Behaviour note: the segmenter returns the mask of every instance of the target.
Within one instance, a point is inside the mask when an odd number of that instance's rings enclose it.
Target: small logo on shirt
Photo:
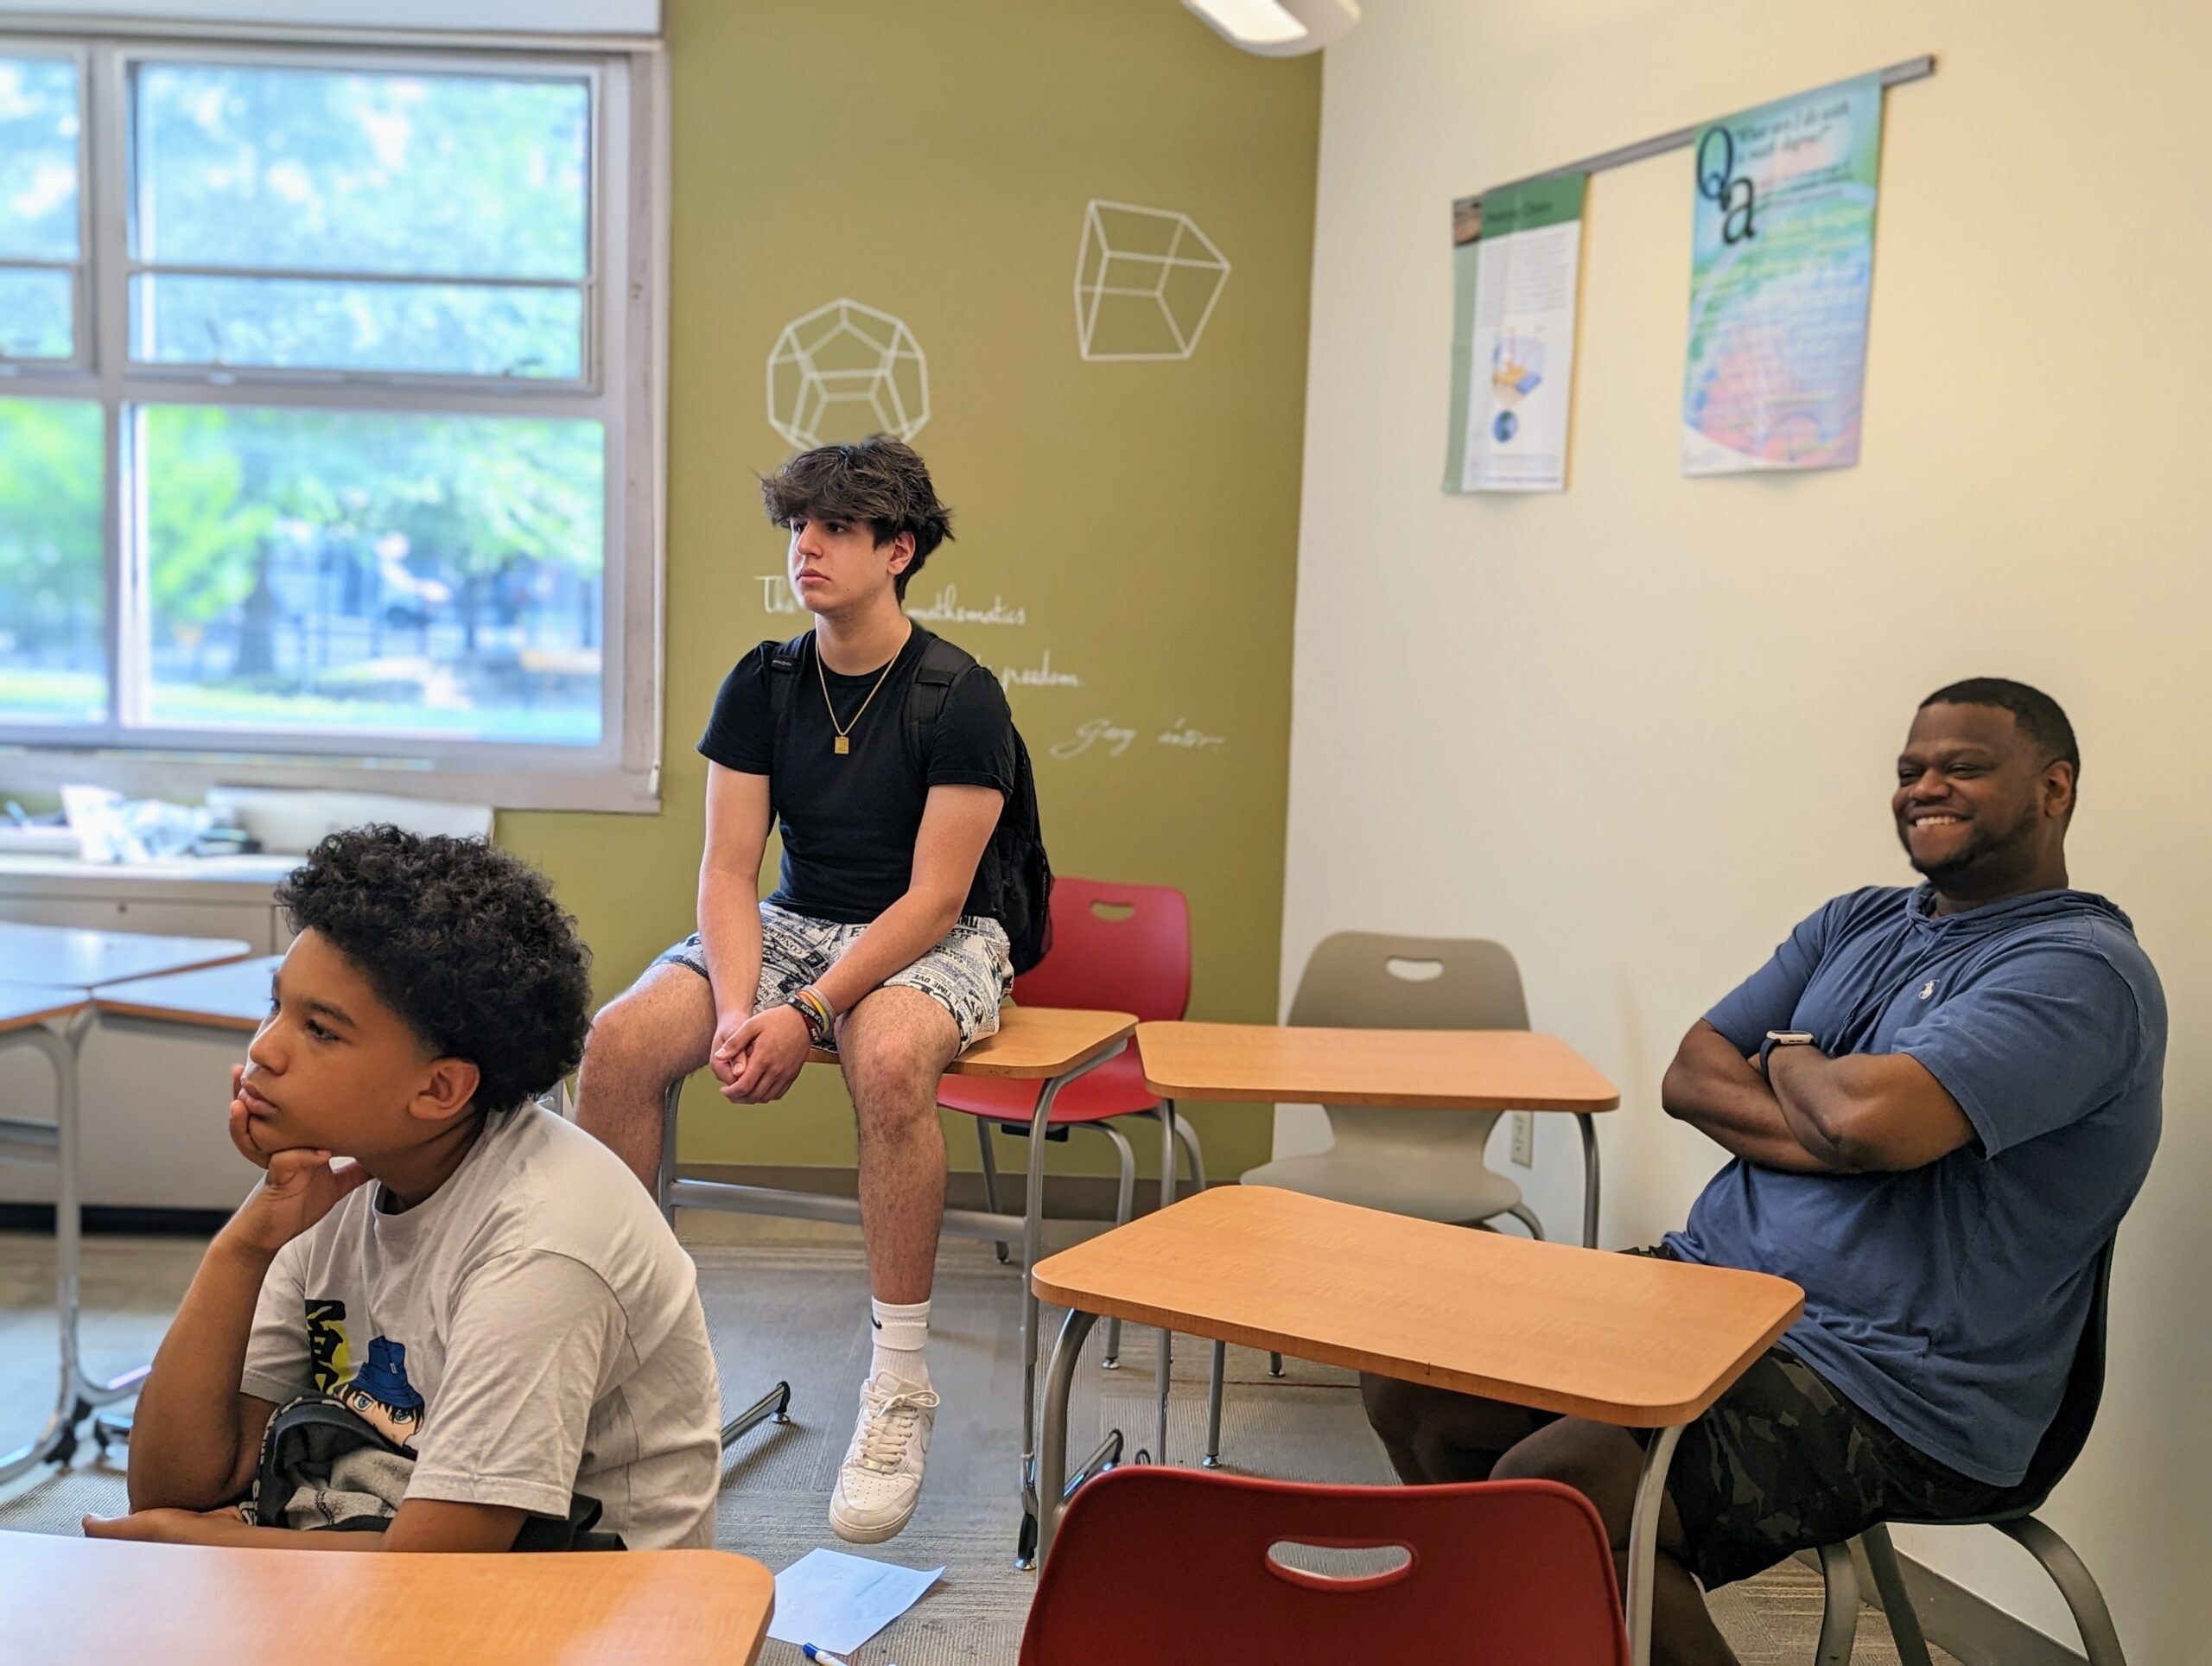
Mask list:
[[[1936,983],[1932,979],[1924,983],[1918,994],[1918,998],[1923,1001],[1929,999],[1935,992]]]

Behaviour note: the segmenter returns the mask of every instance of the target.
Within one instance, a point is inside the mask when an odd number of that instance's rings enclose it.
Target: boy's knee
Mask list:
[[[583,1066],[586,1071],[625,1077],[650,1076],[659,1087],[690,1072],[680,1056],[685,1038],[664,1007],[658,1010],[632,992],[611,1000],[594,1014],[586,1042]]]
[[[845,1055],[846,1072],[855,1104],[864,1115],[899,1117],[934,1113],[937,1071],[918,1047],[880,1040],[863,1045],[856,1054]]]

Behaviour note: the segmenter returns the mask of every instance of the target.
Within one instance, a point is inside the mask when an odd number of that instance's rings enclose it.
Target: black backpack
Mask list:
[[[1008,935],[1012,968],[1017,976],[1029,971],[1044,957],[1051,944],[1050,900],[1053,878],[1044,845],[1033,766],[1018,728],[1014,732],[1014,781],[982,858],[982,874],[993,912]],[[906,729],[909,755],[919,773],[929,754],[929,741],[955,682],[979,664],[970,653],[934,634],[925,645],[906,705]],[[780,743],[793,679],[812,631],[782,644],[767,644],[771,711],[775,741]]]

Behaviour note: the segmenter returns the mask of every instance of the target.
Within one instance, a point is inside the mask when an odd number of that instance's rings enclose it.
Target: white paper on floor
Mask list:
[[[838,1653],[849,1653],[910,1608],[944,1573],[944,1568],[916,1570],[824,1548],[815,1548],[776,1576],[774,1609],[767,1636],[796,1645],[809,1644]]]

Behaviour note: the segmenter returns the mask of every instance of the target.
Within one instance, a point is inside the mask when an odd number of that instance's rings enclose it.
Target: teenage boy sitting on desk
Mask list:
[[[130,1449],[128,1517],[84,1522],[91,1536],[330,1549],[486,1551],[618,1540],[632,1548],[709,1546],[718,1469],[719,1386],[690,1260],[618,1159],[590,1136],[531,1103],[578,1063],[588,1021],[588,955],[539,874],[486,843],[370,827],[327,837],[277,893],[299,935],[274,977],[270,1012],[232,1076],[230,1139],[266,1175],[211,1245],[141,1390]]]

